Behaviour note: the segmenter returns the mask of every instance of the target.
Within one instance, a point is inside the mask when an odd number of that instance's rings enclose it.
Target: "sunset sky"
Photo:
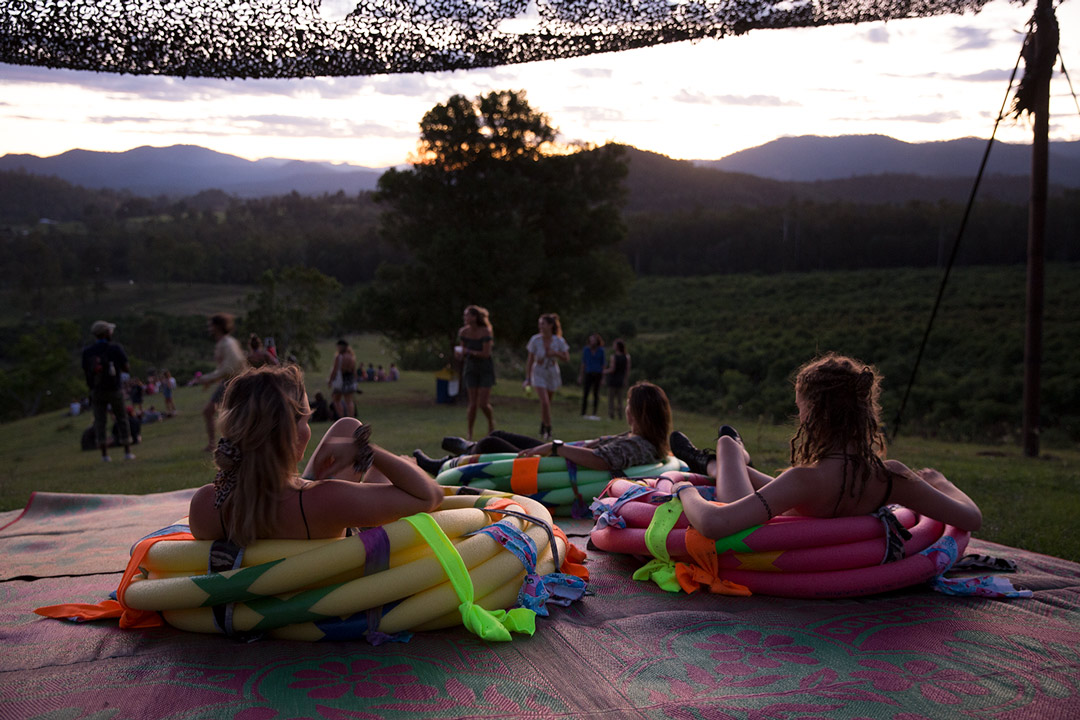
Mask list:
[[[0,154],[25,152],[48,157],[75,148],[117,152],[144,145],[194,144],[251,159],[278,157],[339,162],[378,167],[404,163],[415,148],[420,117],[455,92],[471,96],[495,90],[524,88],[533,107],[547,113],[565,141],[619,142],[685,159],[713,159],[787,135],[883,134],[914,142],[972,136],[989,137],[1034,4],[1022,8],[999,0],[979,14],[809,29],[755,31],[740,37],[663,46],[627,52],[482,70],[337,79],[273,80],[215,80],[133,76],[0,65]],[[1054,139],[1080,140],[1080,114],[1063,75],[1054,75],[1051,134]],[[1062,56],[1080,92],[1080,2],[1072,0],[1058,8]],[[1006,120],[998,138],[1012,143],[1030,141],[1029,123]]]

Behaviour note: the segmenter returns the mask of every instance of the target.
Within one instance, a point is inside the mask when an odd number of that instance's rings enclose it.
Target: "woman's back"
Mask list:
[[[277,499],[273,523],[263,534],[267,537],[278,539],[309,539],[341,537],[344,530],[329,529],[317,522],[318,516],[313,512],[313,486],[318,484],[301,481],[300,487],[283,487]],[[193,535],[200,539],[222,539],[226,537],[225,519],[222,508],[214,508],[214,486],[207,486],[197,491],[191,502],[189,521]]]
[[[842,517],[872,513],[882,506],[890,502],[894,475],[882,467],[871,467],[869,476],[863,481],[864,466],[851,455],[824,458],[815,465],[796,467],[783,474],[795,472],[792,479],[801,486],[800,498],[787,514],[821,518]]]
[[[351,352],[340,353],[340,363],[339,368],[343,374],[355,374],[357,363],[355,355]]]

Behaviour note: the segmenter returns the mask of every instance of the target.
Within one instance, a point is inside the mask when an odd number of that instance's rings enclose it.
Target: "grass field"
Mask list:
[[[181,386],[174,395],[180,413],[168,421],[144,426],[136,461],[125,462],[115,450],[113,463],[101,463],[96,452],[79,451],[79,436],[93,421],[87,416],[72,418],[55,413],[6,424],[0,438],[0,511],[23,508],[33,491],[144,494],[198,486],[212,481],[213,473],[200,411],[209,392]],[[1076,518],[1080,516],[1080,451],[1055,451],[1035,460],[1023,458],[1018,448],[947,443],[902,436],[889,453],[915,467],[935,466],[960,485],[980,504],[985,517],[981,538],[1080,562],[1080,539]],[[442,435],[465,433],[465,406],[435,404],[435,381],[431,373],[403,372],[401,382],[361,384],[363,394],[358,397],[358,415],[373,426],[375,441],[392,450],[408,454],[417,446],[437,455]],[[540,422],[536,398],[523,394],[517,376],[500,381],[493,396],[498,426],[532,435]],[[556,398],[553,422],[557,436],[571,441],[624,430],[622,422],[585,420],[579,416],[580,394],[572,385]],[[770,471],[785,465],[791,427],[741,424],[739,428],[758,468]],[[675,410],[675,424],[700,445],[715,436],[716,418]],[[365,337],[353,342],[359,358],[376,363],[389,356],[376,337]],[[308,377],[308,388],[311,393],[325,386],[325,369]],[[313,425],[316,438],[327,425]],[[161,396],[147,396],[146,408]],[[323,357],[330,358],[331,348],[327,342]],[[478,432],[485,429],[480,418]]]

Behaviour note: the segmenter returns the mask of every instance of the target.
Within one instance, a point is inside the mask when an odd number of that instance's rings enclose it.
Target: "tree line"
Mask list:
[[[723,201],[667,209],[658,201],[642,209],[624,207],[629,163],[626,148],[557,146],[550,118],[530,107],[523,92],[502,91],[471,99],[456,94],[422,119],[418,158],[411,169],[387,171],[374,194],[270,197],[244,201],[213,190],[180,200],[91,191],[21,173],[0,173],[0,277],[10,308],[25,315],[0,348],[0,388],[10,396],[21,388],[17,413],[33,413],[49,402],[35,373],[61,372],[20,352],[43,345],[73,353],[79,331],[61,322],[43,322],[65,293],[91,307],[112,280],[251,284],[246,322],[286,343],[281,349],[313,364],[315,339],[329,332],[378,331],[395,341],[405,367],[434,362],[455,334],[464,305],[475,303],[491,308],[503,347],[514,347],[532,332],[537,314],[553,311],[579,322],[632,338],[643,328],[664,338],[636,366],[667,382],[674,398],[701,409],[747,411],[775,420],[781,417],[776,379],[803,360],[788,352],[780,359],[759,349],[787,347],[775,328],[788,329],[807,301],[792,306],[775,296],[759,312],[769,323],[753,325],[732,351],[716,351],[674,329],[699,314],[712,337],[725,337],[726,322],[693,307],[679,284],[722,277],[786,273],[801,283],[810,271],[939,266],[950,250],[961,207],[950,201],[863,204],[797,196],[772,204]],[[960,264],[1012,264],[1023,261],[1027,208],[995,200],[981,201],[960,254]],[[1076,260],[1080,191],[1070,191],[1051,202],[1047,256],[1051,260]],[[173,329],[182,336],[203,319],[132,318],[155,348],[136,348],[135,358],[159,364],[168,360]],[[635,277],[683,277],[637,316],[620,312],[638,299],[626,297]],[[1002,427],[1004,394],[987,400],[979,427]],[[869,318],[851,328],[867,350],[881,347]],[[909,289],[884,285],[880,302],[914,302]],[[852,317],[822,309],[818,321],[831,328],[850,326]],[[678,306],[671,328],[650,330],[671,302]],[[837,337],[812,335],[818,349],[837,349]],[[931,419],[939,409],[922,408],[918,416]],[[966,334],[982,337],[976,326],[965,326]],[[995,363],[992,351],[974,355]],[[769,181],[774,202],[780,184]],[[725,398],[715,408],[704,399]]]
[[[0,171],[0,287],[18,291],[12,301],[39,308],[54,288],[129,279],[170,282],[255,283],[266,268],[278,271],[294,265],[313,268],[349,287],[372,281],[381,266],[414,266],[426,250],[404,240],[429,237],[425,229],[393,227],[375,193],[241,199],[212,191],[181,200],[128,197],[111,191],[88,191],[54,179]],[[585,242],[596,243],[624,257],[637,276],[689,276],[734,273],[766,273],[840,269],[941,266],[950,253],[964,207],[959,202],[862,203],[794,198],[778,204],[698,205],[691,208],[635,210],[634,206],[618,207],[613,198],[603,203],[612,223],[622,223],[626,234],[611,244],[605,234],[608,223],[594,223]],[[554,188],[585,200],[581,186],[558,186],[559,164],[572,165],[567,156],[554,158],[548,167],[555,175],[524,174],[504,186],[492,182],[474,190],[472,220],[461,208],[432,197],[428,221],[438,221],[440,242],[455,243],[462,253],[497,259],[498,247],[511,243],[515,253],[533,247],[516,228],[557,222],[542,211]],[[1027,205],[988,199],[977,202],[958,256],[959,265],[1011,264],[1026,261]],[[1080,261],[1080,190],[1066,190],[1049,201],[1046,252],[1049,262]],[[413,171],[391,171],[383,178],[382,198],[389,201],[404,183],[412,183],[409,192],[439,188]],[[604,182],[615,196],[627,170],[603,169]],[[462,243],[462,222],[471,223],[482,211],[488,219],[487,229],[467,225],[475,234]],[[532,205],[515,216],[504,202],[511,192]],[[600,166],[618,154],[613,147],[584,154]],[[513,256],[502,265],[526,264],[529,258]],[[479,282],[496,282],[485,273],[477,273]]]

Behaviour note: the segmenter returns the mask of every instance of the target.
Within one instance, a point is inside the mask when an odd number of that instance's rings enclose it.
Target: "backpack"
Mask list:
[[[104,345],[101,352],[93,353],[89,373],[90,385],[92,389],[105,390],[117,390],[120,386],[116,367],[111,357],[110,346]]]

